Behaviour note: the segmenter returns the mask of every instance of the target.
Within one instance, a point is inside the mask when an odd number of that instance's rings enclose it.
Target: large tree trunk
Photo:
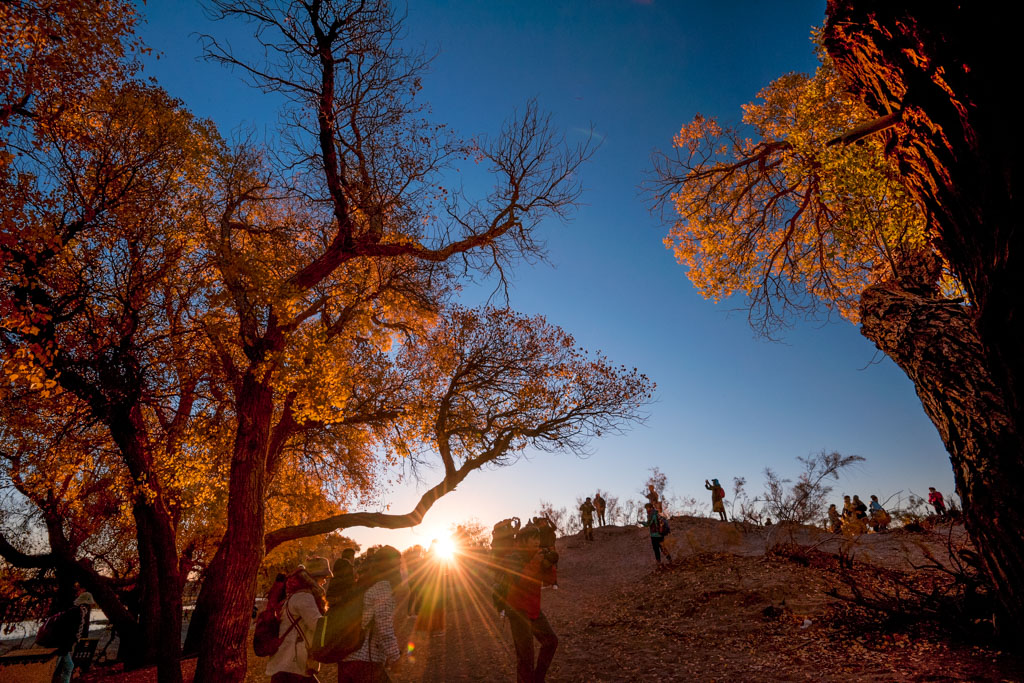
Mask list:
[[[1016,486],[1024,480],[1024,467],[1019,456],[1020,437],[1008,415],[1001,393],[988,370],[988,362],[976,327],[973,309],[961,302],[941,299],[936,287],[905,282],[876,285],[865,291],[861,300],[862,333],[898,364],[912,380],[928,416],[936,426],[951,458],[958,492],[965,502],[965,519],[971,537],[984,552],[985,561],[1001,595],[1020,600],[1021,576],[1007,573],[999,568],[1024,567],[1020,561],[1022,516],[1014,501],[1018,496]],[[940,268],[937,259],[932,259],[930,282],[934,282]]]
[[[181,582],[178,570],[178,556],[176,544],[176,530],[171,516],[164,506],[164,497],[160,495],[159,482],[151,478],[154,469],[151,454],[148,449],[144,421],[137,402],[131,402],[126,408],[111,408],[108,416],[110,431],[122,454],[130,472],[140,489],[135,495],[133,505],[140,565],[139,629],[120,634],[126,655],[122,658],[133,664],[157,662],[159,683],[181,683],[180,655],[182,613]]]
[[[258,570],[264,555],[264,525],[266,474],[266,458],[273,408],[272,388],[260,382],[253,371],[245,376],[237,402],[238,424],[231,468],[226,531],[201,590],[197,611],[202,608],[196,635],[189,638],[199,640],[199,659],[194,680],[198,683],[238,683],[245,678],[247,659],[247,641],[251,610],[254,603]]]
[[[139,629],[120,633],[123,650],[129,654],[122,657],[128,664],[139,665],[156,662],[159,683],[181,683],[180,655],[182,620],[182,583],[179,571],[176,527],[159,489],[159,483],[145,477],[152,476],[154,468],[147,444],[141,412],[137,404],[131,408],[128,421],[132,427],[123,427],[127,436],[121,447],[134,479],[152,490],[152,495],[139,490],[133,505],[140,566]],[[136,462],[145,463],[136,472]]]
[[[970,531],[1011,619],[1024,627],[1024,515],[1016,489],[1024,480],[1022,391],[1024,380],[1024,315],[1020,308],[1024,286],[1019,208],[1014,201],[1014,180],[1019,177],[1019,129],[1015,87],[1004,75],[1017,73],[1021,61],[1014,22],[994,20],[988,5],[953,1],[829,0],[824,45],[851,88],[878,116],[898,112],[903,125],[893,127],[890,148],[910,191],[924,208],[936,246],[965,288],[971,305],[959,308],[967,317],[962,325],[949,327],[943,349],[962,359],[963,365],[915,363],[896,347],[893,356],[911,376],[952,457],[968,514]],[[953,334],[968,335],[972,326],[975,335],[953,340]]]

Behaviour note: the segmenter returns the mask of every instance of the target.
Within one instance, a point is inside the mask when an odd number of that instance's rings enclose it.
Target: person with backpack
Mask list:
[[[362,595],[361,627],[363,638],[358,650],[347,656],[338,666],[338,683],[385,683],[390,680],[385,669],[400,658],[400,651],[394,629],[394,613],[395,607],[393,591],[401,582],[401,555],[393,546],[383,546],[375,552],[371,561],[365,565],[354,590]]]
[[[557,648],[558,640],[541,608],[541,586],[557,584],[557,553],[550,549],[541,549],[540,530],[534,525],[524,525],[516,539],[517,550],[509,557],[508,568],[509,584],[504,604],[515,646],[517,677],[518,683],[543,683]],[[540,643],[539,653],[534,661],[534,638]]]
[[[583,536],[584,540],[594,541],[593,532],[593,515],[595,508],[589,496],[580,507]]]
[[[727,521],[726,513],[724,503],[725,492],[718,479],[712,479],[710,484],[706,478],[705,483],[705,488],[711,492],[713,511],[719,514],[721,521]]]
[[[660,567],[662,564],[662,554],[664,554],[667,563],[672,563],[672,558],[668,550],[663,548],[662,545],[664,538],[669,532],[667,522],[651,502],[644,505],[647,516],[646,521],[640,522],[641,526],[648,527],[650,531],[650,537],[656,561]]]
[[[877,495],[871,495],[871,502],[869,506],[870,511],[869,520],[869,524],[876,533],[883,532],[887,530],[888,525],[891,521],[891,516],[887,513],[878,500]]]
[[[606,506],[606,502],[598,490],[594,497],[593,503],[597,517],[598,525],[602,527],[606,525],[605,514]]]
[[[325,592],[319,582],[331,575],[325,559],[322,567],[319,562],[311,563],[315,576],[302,564],[288,575],[285,584],[285,598],[280,608],[280,621],[278,627],[278,647],[270,657],[265,672],[271,679],[271,683],[316,683],[319,664],[309,658],[309,648],[312,641],[317,622],[324,612]]]
[[[75,646],[79,640],[88,635],[91,607],[96,604],[90,592],[82,592],[75,600],[72,606],[59,612],[45,622],[37,635],[36,643],[42,646],[56,648],[56,664],[50,683],[69,683],[75,666],[72,655]]]

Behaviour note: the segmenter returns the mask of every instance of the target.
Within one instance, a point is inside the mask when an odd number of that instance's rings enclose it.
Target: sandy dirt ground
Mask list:
[[[1024,681],[1024,660],[984,644],[957,642],[914,624],[890,626],[880,631],[830,591],[844,591],[840,574],[860,572],[869,584],[880,571],[909,569],[932,561],[949,563],[949,551],[966,543],[962,526],[936,532],[871,534],[852,540],[804,527],[749,529],[701,518],[676,518],[667,544],[675,562],[657,569],[646,529],[611,527],[597,529],[593,543],[573,537],[559,539],[559,586],[543,590],[543,609],[560,640],[548,681],[915,681]],[[508,624],[491,605],[489,577],[477,577],[462,564],[451,568],[445,631],[433,635],[415,631],[400,589],[395,628],[405,655],[390,673],[395,682],[514,681],[514,657]],[[147,683],[156,679],[153,670],[113,674],[97,670],[82,679],[110,683]],[[0,670],[0,681],[48,681],[45,670],[25,671]],[[267,681],[262,673],[265,661],[250,655],[249,682]],[[335,666],[325,666],[319,676],[324,683],[337,681]],[[189,681],[195,662],[184,662],[183,671]],[[796,556],[784,549],[802,546]]]

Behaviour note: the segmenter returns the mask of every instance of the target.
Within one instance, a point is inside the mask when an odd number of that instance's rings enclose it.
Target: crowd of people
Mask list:
[[[831,504],[827,512],[827,529],[833,533],[843,533],[849,535],[857,535],[868,532],[881,533],[886,532],[893,519],[880,502],[877,495],[870,495],[870,503],[866,504],[856,495],[845,495],[842,511],[838,509],[836,504]],[[939,517],[945,517],[947,512],[943,495],[933,487],[929,487],[928,503]]]
[[[317,680],[320,663],[311,657],[318,622],[332,607],[344,605],[351,596],[361,594],[361,614],[359,628],[363,635],[357,648],[338,663],[338,683],[373,683],[388,681],[386,667],[398,660],[400,653],[394,629],[394,602],[393,591],[401,582],[401,554],[390,545],[377,548],[362,564],[358,575],[353,564],[355,551],[347,548],[331,567],[326,557],[312,557],[288,574],[279,574],[267,595],[267,612],[279,615],[277,647],[270,656],[265,671],[273,683],[311,683]]]

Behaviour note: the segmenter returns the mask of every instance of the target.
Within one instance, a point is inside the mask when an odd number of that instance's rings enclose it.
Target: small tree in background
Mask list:
[[[667,477],[658,467],[654,467],[649,470],[651,474],[645,483],[642,495],[645,495],[649,486],[653,486],[660,499],[664,499],[664,494],[667,483]]]
[[[641,500],[627,500],[620,508],[618,519],[621,525],[626,526],[631,525],[644,518],[644,507],[645,501]]]
[[[605,519],[608,524],[616,524],[615,520],[619,509],[619,498],[613,495],[609,492],[598,488],[596,493],[600,494],[605,501]]]
[[[664,511],[666,515],[677,516],[689,516],[693,517],[700,516],[705,505],[696,498],[691,496],[681,496],[673,495],[664,499]]]
[[[545,517],[555,525],[558,535],[565,535],[568,533],[566,529],[567,525],[568,511],[566,507],[554,508],[553,504],[547,501],[541,500],[539,508],[534,516]]]
[[[734,521],[752,524],[761,524],[763,520],[763,516],[758,505],[757,499],[751,500],[746,492],[745,486],[746,482],[745,477],[734,477],[733,482],[733,493],[731,507],[730,518]]]
[[[782,478],[770,468],[765,469],[766,485],[762,506],[764,514],[777,521],[789,521],[804,524],[812,523],[818,520],[824,515],[827,504],[827,497],[833,488],[825,483],[830,478],[838,481],[840,471],[858,462],[862,462],[866,459],[857,455],[844,456],[837,452],[822,451],[816,455],[796,458],[804,466],[795,483],[790,486],[791,480]]]
[[[453,524],[449,527],[452,537],[465,546],[486,546],[490,543],[491,529],[483,524],[478,518],[475,517],[458,524]]]

